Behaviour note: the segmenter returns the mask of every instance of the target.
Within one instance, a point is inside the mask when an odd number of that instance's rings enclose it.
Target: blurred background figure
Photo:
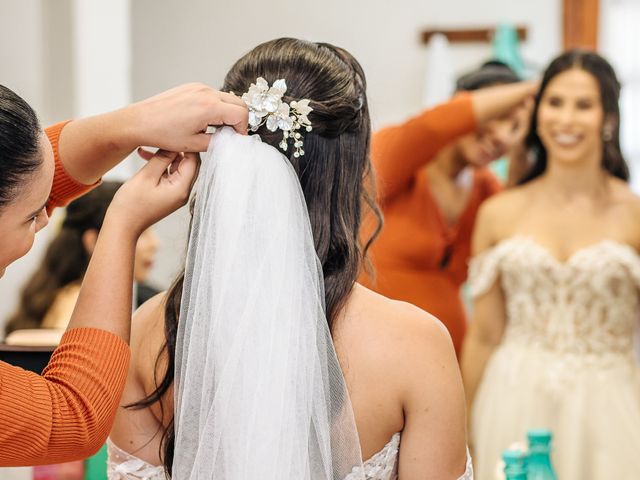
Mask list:
[[[478,480],[493,480],[496,463],[509,444],[524,439],[528,429],[543,428],[554,432],[555,469],[562,480],[637,479],[640,465],[640,367],[634,357],[633,338],[638,329],[640,305],[640,199],[628,188],[629,170],[620,148],[620,85],[613,69],[604,58],[590,51],[571,50],[556,58],[545,72],[536,101],[527,143],[535,161],[519,186],[496,196],[481,207],[474,235],[470,279],[474,300],[474,314],[464,346],[462,366],[471,417],[471,436]]]
[[[47,248],[41,264],[28,281],[21,293],[19,308],[9,319],[6,326],[6,343],[28,345],[53,345],[57,344],[69,321],[77,300],[82,280],[84,276],[108,207],[122,182],[106,181],[90,192],[67,205],[65,216],[59,231]],[[134,271],[134,279],[137,284],[135,302],[137,307],[158,291],[145,283],[153,266],[159,243],[153,230],[148,229],[141,235],[136,247]]]
[[[369,253],[376,273],[362,275],[360,282],[386,296],[414,304],[438,317],[448,328],[458,355],[466,328],[466,319],[460,288],[466,279],[472,229],[480,203],[503,188],[496,176],[487,168],[489,164],[505,155],[509,156],[512,176],[522,172],[526,163],[522,143],[527,130],[529,111],[536,85],[521,81],[510,68],[494,60],[460,78],[457,83],[457,91],[461,93],[445,104],[429,109],[401,124],[378,131],[372,139],[372,157],[377,177],[378,198],[385,218],[385,225]],[[366,221],[363,229],[369,234]]]

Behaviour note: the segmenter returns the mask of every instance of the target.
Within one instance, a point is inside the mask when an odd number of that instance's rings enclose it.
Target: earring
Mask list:
[[[613,132],[611,127],[607,126],[603,127],[602,138],[605,142],[609,142],[613,140]]]

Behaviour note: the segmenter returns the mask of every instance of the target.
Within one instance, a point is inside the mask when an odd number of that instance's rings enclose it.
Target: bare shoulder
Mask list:
[[[523,207],[526,203],[534,187],[532,181],[531,184],[522,185],[506,189],[497,194],[492,196],[482,203],[480,208],[478,221],[489,219],[502,218],[518,215],[518,212],[521,212]]]
[[[526,208],[527,203],[535,189],[534,181],[526,185],[509,188],[491,197],[482,203],[479,209],[473,232],[472,243],[472,251],[473,255],[483,252],[493,246],[501,240],[512,235],[511,229]]]
[[[142,340],[147,336],[154,333],[159,325],[164,324],[164,312],[166,292],[161,292],[151,298],[139,307],[134,313],[132,319],[132,344],[136,341]]]
[[[628,183],[614,177],[610,177],[609,184],[615,201],[622,204],[634,213],[640,212],[640,198],[630,187]]]
[[[416,367],[421,365],[428,369],[436,369],[447,361],[456,360],[452,341],[446,328],[436,317],[409,303],[389,299],[360,285],[356,284],[346,312],[350,325],[347,329],[359,337],[361,348],[366,347],[368,354],[384,360],[379,368],[390,368],[399,375],[416,371]],[[372,358],[373,363],[378,364],[377,360]]]
[[[140,374],[145,375],[149,372],[153,372],[155,363],[159,353],[165,340],[164,329],[164,322],[165,318],[164,311],[165,306],[166,292],[162,292],[154,296],[138,308],[134,313],[132,320],[131,340],[132,360],[132,368],[136,369]]]
[[[410,304],[389,299],[356,284],[351,307],[354,318],[353,327],[362,338],[360,349],[366,349],[369,358],[360,355],[358,359],[361,369],[357,377],[370,376],[375,381],[369,389],[375,389],[377,402],[389,397],[393,402],[393,407],[399,412],[403,435],[403,451],[400,459],[404,473],[415,472],[415,478],[423,478],[426,473],[431,479],[436,472],[460,472],[465,460],[465,402],[462,381],[452,341],[447,330],[437,318]],[[380,393],[385,388],[386,396]]]
[[[633,192],[627,183],[617,178],[610,178],[610,184],[613,200],[613,204],[616,214],[616,221],[622,225],[629,243],[634,246],[640,252],[640,222],[637,221],[640,216],[640,196]]]

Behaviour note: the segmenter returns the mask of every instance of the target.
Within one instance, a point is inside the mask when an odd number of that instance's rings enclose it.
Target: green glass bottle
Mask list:
[[[528,431],[527,435],[529,447],[529,455],[527,471],[527,480],[557,480],[557,476],[553,468],[550,457],[551,447],[550,447],[552,436],[551,432],[546,429],[534,429]]]
[[[527,474],[528,454],[518,449],[509,449],[504,452],[502,456],[505,463],[504,471],[505,475],[505,480],[527,480]]]

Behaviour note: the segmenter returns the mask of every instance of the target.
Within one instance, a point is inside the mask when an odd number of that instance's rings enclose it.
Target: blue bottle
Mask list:
[[[528,455],[527,453],[517,449],[511,449],[504,451],[502,457],[505,463],[504,471],[506,480],[527,480],[527,475]]]
[[[529,447],[529,454],[527,472],[527,480],[557,480],[557,476],[552,465],[550,455],[551,448],[550,447],[552,436],[551,432],[546,429],[534,429],[528,431],[527,435]]]

